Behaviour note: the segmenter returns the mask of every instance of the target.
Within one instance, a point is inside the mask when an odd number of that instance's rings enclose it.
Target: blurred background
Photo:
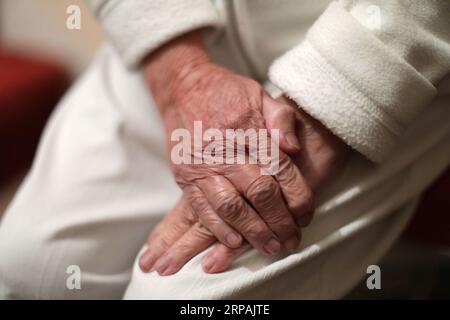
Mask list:
[[[81,72],[89,62],[96,49],[103,39],[101,31],[95,20],[85,6],[82,0],[0,0],[0,36],[2,48],[38,56],[46,57],[50,60],[58,61],[64,66],[71,76],[75,76]],[[81,10],[81,20],[82,26],[80,30],[67,30],[66,21],[69,15],[65,12],[70,5],[78,5]]]
[[[0,0],[0,156],[0,215],[5,209],[31,162],[40,134],[51,111],[75,78],[86,68],[99,45],[103,40],[102,32],[94,19],[81,0]],[[81,11],[81,29],[70,30],[65,26],[69,15],[66,11],[70,5],[78,5]]]
[[[97,48],[104,41],[101,30],[81,0],[0,0],[0,218],[30,166],[40,136],[47,120],[53,109],[73,81],[87,67]],[[346,299],[368,299],[389,298],[411,299],[450,298],[450,174],[448,170],[425,194],[416,214],[407,231],[380,264],[382,275],[382,290],[368,290],[364,279]],[[66,26],[66,21],[69,15],[66,11],[69,5],[78,5],[81,10],[81,30],[69,30]]]

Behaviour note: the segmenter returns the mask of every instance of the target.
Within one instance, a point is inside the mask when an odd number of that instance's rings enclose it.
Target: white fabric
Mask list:
[[[105,32],[113,42],[115,46],[127,65],[136,68],[145,56],[163,44],[176,37],[187,32],[204,27],[218,27],[222,23],[210,0],[149,0],[86,0],[94,14],[98,17]]]
[[[67,299],[92,298],[121,298],[128,284],[125,298],[339,298],[363,276],[368,265],[376,263],[400,233],[410,216],[417,196],[450,163],[450,92],[435,100],[427,113],[408,130],[394,156],[380,166],[375,166],[355,152],[345,169],[320,195],[319,206],[313,224],[305,230],[302,248],[291,256],[272,260],[251,251],[240,259],[229,272],[216,275],[204,274],[200,266],[201,255],[194,258],[175,276],[161,277],[154,273],[144,274],[133,263],[149,232],[181,195],[174,182],[165,157],[163,130],[156,110],[139,73],[126,69],[115,52],[107,46],[56,109],[45,131],[33,166],[0,225],[0,298],[63,298]],[[81,290],[70,290],[66,288],[67,268],[74,264],[81,268]]]
[[[430,102],[437,94],[436,86],[450,73],[450,32],[442,32],[446,29],[450,31],[450,1],[411,1],[409,8],[404,8],[406,2],[398,1],[376,1],[369,3],[365,1],[341,1],[333,2],[309,30],[305,40],[298,46],[290,50],[273,64],[270,71],[270,79],[291,97],[306,111],[319,120],[351,146],[372,160],[378,162],[386,158],[393,149],[400,136],[412,121]],[[367,8],[376,4],[379,11],[379,25],[372,30],[364,24],[368,18]]]

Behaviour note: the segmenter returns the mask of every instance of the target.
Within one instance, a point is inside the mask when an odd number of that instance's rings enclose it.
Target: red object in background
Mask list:
[[[32,161],[40,135],[52,110],[69,85],[69,78],[62,67],[40,60],[16,55],[0,51],[0,185],[20,171],[26,168]]]
[[[423,195],[417,210],[406,231],[406,236],[422,243],[450,248],[450,167]]]

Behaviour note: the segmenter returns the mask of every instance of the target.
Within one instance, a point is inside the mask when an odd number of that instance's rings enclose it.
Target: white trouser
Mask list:
[[[60,103],[45,130],[32,168],[5,215],[0,228],[0,298],[122,298],[142,298],[339,298],[365,275],[366,267],[378,261],[398,236],[411,216],[417,196],[450,162],[450,108],[436,104],[433,113],[427,113],[405,138],[394,157],[381,166],[374,166],[354,153],[344,171],[320,194],[320,205],[312,225],[305,230],[303,244],[297,253],[284,258],[270,259],[251,251],[239,259],[228,272],[212,275],[204,274],[199,263],[204,253],[192,259],[178,274],[162,278],[155,273],[143,274],[134,262],[150,231],[180,196],[167,164],[163,128],[156,110],[139,73],[126,70],[110,47],[106,45],[84,75]],[[81,269],[81,289],[70,290],[66,285],[68,267],[74,265]]]

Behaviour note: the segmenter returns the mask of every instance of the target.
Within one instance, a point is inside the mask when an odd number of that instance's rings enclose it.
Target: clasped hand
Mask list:
[[[347,149],[343,143],[318,122],[301,111],[287,98],[272,99],[257,82],[216,65],[210,61],[196,32],[174,41],[150,56],[144,67],[144,75],[163,119],[168,139],[169,151],[174,147],[170,138],[173,131],[182,128],[194,134],[194,122],[200,121],[204,130],[213,129],[224,132],[228,129],[266,129],[270,138],[270,130],[279,130],[278,170],[271,175],[260,174],[264,164],[247,161],[243,164],[170,163],[175,178],[184,195],[149,236],[147,249],[140,259],[141,269],[146,272],[153,269],[162,275],[170,275],[176,272],[194,256],[216,242],[214,247],[203,260],[203,267],[206,272],[220,272],[227,269],[235,258],[252,247],[265,255],[274,256],[284,251],[292,252],[298,248],[301,238],[301,228],[307,226],[312,219],[314,208],[313,192],[337,170]]]

